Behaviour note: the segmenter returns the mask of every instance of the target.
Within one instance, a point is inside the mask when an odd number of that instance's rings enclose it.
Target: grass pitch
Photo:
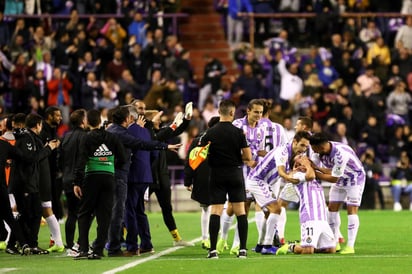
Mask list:
[[[3,251],[0,252],[0,273],[119,273],[137,273],[163,274],[170,273],[263,273],[361,273],[411,273],[412,261],[412,212],[408,211],[396,212],[375,210],[377,211],[360,211],[360,227],[356,244],[356,254],[352,255],[331,254],[269,256],[254,253],[250,250],[255,246],[257,237],[255,222],[250,223],[249,230],[248,247],[249,251],[247,260],[240,260],[227,252],[220,255],[218,260],[206,260],[206,250],[201,249],[199,241],[195,247],[173,248],[172,239],[163,222],[161,214],[157,213],[148,213],[154,246],[156,251],[155,255],[146,255],[138,257],[124,258],[113,258],[105,257],[101,260],[90,261],[86,260],[75,261],[64,254],[53,253],[48,255],[14,256],[7,254]],[[186,241],[200,239],[200,213],[176,213],[175,216],[179,231]],[[286,236],[287,240],[299,239],[298,211],[288,211],[288,221],[286,229]],[[39,241],[41,247],[46,248],[48,244],[48,229],[45,225],[41,230]],[[342,231],[346,239],[346,213],[341,211]],[[95,234],[95,225],[91,231],[91,240]],[[229,245],[233,238],[233,230],[229,237]]]

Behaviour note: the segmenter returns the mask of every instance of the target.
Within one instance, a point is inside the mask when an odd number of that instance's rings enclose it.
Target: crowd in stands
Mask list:
[[[183,48],[177,36],[172,34],[171,22],[157,14],[180,11],[180,1],[95,1],[27,1],[18,11],[28,14],[50,13],[59,14],[70,14],[70,18],[56,20],[24,18],[11,19],[3,14],[14,14],[7,5],[0,14],[0,113],[43,113],[48,106],[57,106],[62,109],[63,123],[67,125],[70,112],[78,108],[107,110],[115,106],[127,104],[134,99],[143,99],[148,109],[164,110],[164,122],[168,121],[190,101],[196,102],[189,130],[180,138],[189,143],[181,147],[189,147],[190,140],[206,128],[207,120],[216,113],[217,102],[222,98],[231,98],[239,105],[238,117],[242,116],[248,102],[255,97],[272,99],[271,120],[286,125],[299,115],[311,116],[320,131],[328,131],[334,139],[352,145],[360,154],[372,147],[379,161],[396,165],[403,150],[412,158],[411,110],[412,74],[412,16],[366,18],[361,19],[336,16],[343,12],[400,12],[408,15],[411,11],[411,1],[327,1],[241,1],[252,7],[238,12],[317,12],[317,17],[300,20],[292,18],[282,19],[283,29],[278,33],[271,33],[270,25],[274,22],[269,19],[256,19],[256,40],[260,51],[245,43],[233,43],[233,57],[239,69],[238,75],[226,75],[227,69],[214,56],[206,56],[204,82],[197,82],[190,61],[190,48]],[[232,1],[216,1],[216,10],[229,17]],[[92,14],[121,13],[121,18],[99,19]],[[186,155],[184,150],[173,163],[181,164]],[[88,19],[79,18],[87,12],[91,14]],[[296,48],[303,45],[308,47],[305,51]],[[296,92],[290,90],[291,84],[296,88]],[[264,31],[259,30],[262,23]]]

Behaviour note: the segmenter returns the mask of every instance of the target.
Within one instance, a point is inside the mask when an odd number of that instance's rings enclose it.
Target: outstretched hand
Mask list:
[[[176,152],[178,152],[178,149],[183,145],[181,144],[169,144],[168,146],[168,150]]]

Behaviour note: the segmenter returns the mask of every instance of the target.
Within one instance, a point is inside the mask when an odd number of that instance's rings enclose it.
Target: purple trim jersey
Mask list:
[[[274,149],[267,153],[265,157],[257,164],[255,168],[251,170],[247,178],[250,180],[259,181],[263,181],[269,184],[271,184],[279,177],[277,167],[280,166],[284,166],[287,171],[289,168],[289,163],[292,157],[292,148],[291,144],[286,144]]]
[[[232,124],[237,127],[241,129],[244,133],[246,137],[247,142],[251,150],[253,160],[257,160],[258,158],[258,152],[263,146],[264,136],[264,132],[263,127],[260,127],[258,122],[254,128],[250,127],[247,120],[247,116],[245,116],[245,117],[234,120]],[[249,173],[251,169],[251,168],[245,165],[244,165],[243,169],[244,177],[246,178]]]
[[[330,142],[331,146],[331,151],[329,155],[321,155],[320,158],[322,164],[327,168],[333,169],[331,175],[340,179],[336,182],[336,186],[348,186],[361,185],[365,183],[365,172],[362,164],[356,154],[351,147],[342,143],[336,142]]]
[[[283,126],[277,123],[272,122],[270,119],[266,118],[261,118],[258,125],[264,129],[264,141],[263,146],[264,144],[264,150],[269,151],[273,149],[286,143],[287,141],[287,137],[284,130]]]
[[[299,209],[300,223],[304,223],[310,221],[328,221],[327,215],[326,204],[323,188],[320,182],[316,180],[306,181],[304,172],[298,172],[293,175],[294,179],[299,179],[300,182],[294,186],[299,197],[300,201]]]

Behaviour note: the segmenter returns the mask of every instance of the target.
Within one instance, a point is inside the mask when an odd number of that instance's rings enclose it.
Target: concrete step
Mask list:
[[[199,41],[218,40],[225,40],[225,36],[223,32],[206,32],[190,33],[182,32],[179,39],[184,40],[190,41],[194,40]]]

